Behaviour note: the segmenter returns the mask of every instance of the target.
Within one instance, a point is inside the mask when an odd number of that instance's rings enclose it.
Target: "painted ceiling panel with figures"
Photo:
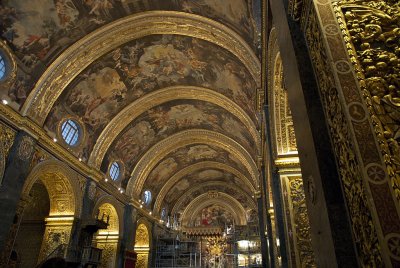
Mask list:
[[[145,188],[152,191],[154,193],[158,193],[167,180],[174,174],[185,167],[207,160],[211,160],[228,165],[235,168],[246,176],[250,177],[246,169],[239,160],[228,152],[220,148],[213,146],[202,144],[194,144],[179,148],[162,159],[151,172],[145,183]]]
[[[93,63],[69,85],[52,109],[46,121],[45,126],[48,130],[55,132],[61,119],[69,116],[78,117],[84,123],[88,139],[80,149],[79,156],[87,159],[99,135],[110,120],[129,104],[143,96],[158,89],[176,85],[199,86],[212,89],[235,101],[255,122],[254,98],[256,97],[255,83],[246,69],[232,54],[221,48],[205,41],[190,37],[167,35],[151,35],[125,45],[111,52]],[[226,128],[234,118],[225,118],[214,123],[211,116],[210,124],[220,124],[219,128]],[[243,130],[233,132],[242,137]],[[212,109],[203,105],[209,114]]]
[[[2,39],[6,40],[13,49],[24,67],[18,73],[20,83],[10,90],[10,98],[20,104],[24,103],[33,86],[48,65],[52,62],[66,49],[75,42],[97,29],[111,22],[124,17],[146,11],[159,10],[167,10],[184,12],[204,16],[220,22],[236,32],[251,46],[256,50],[258,46],[258,32],[260,16],[257,12],[253,11],[253,5],[251,0],[232,0],[228,1],[222,0],[201,0],[197,1],[185,0],[128,0],[124,1],[118,0],[33,0],[29,1],[21,0],[1,0],[0,5],[0,35]]]

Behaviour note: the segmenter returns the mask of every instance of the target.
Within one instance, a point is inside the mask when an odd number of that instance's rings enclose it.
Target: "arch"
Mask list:
[[[183,202],[184,202],[186,197],[191,195],[192,193],[197,191],[202,188],[209,185],[217,187],[220,187],[225,186],[233,188],[242,193],[251,201],[249,204],[253,209],[257,209],[256,203],[254,201],[244,190],[237,186],[233,185],[229,185],[227,186],[225,183],[221,182],[215,182],[209,183],[210,182],[202,184],[196,186],[192,188],[178,199],[175,203],[171,210],[175,213],[184,205]]]
[[[102,162],[107,151],[112,143],[123,130],[140,115],[147,110],[166,102],[177,99],[186,99],[207,101],[217,105],[230,112],[242,122],[249,131],[255,142],[258,151],[260,154],[260,136],[254,123],[246,112],[234,102],[222,94],[206,88],[191,86],[172,86],[155,91],[140,98],[127,106],[109,122],[98,138],[90,156],[88,163],[96,168],[100,168]]]
[[[249,153],[240,145],[233,140],[219,133],[211,131],[198,129],[193,129],[184,131],[174,134],[158,143],[145,153],[139,161],[132,172],[131,177],[127,185],[127,194],[137,198],[141,193],[144,183],[151,171],[156,165],[160,161],[169,153],[175,149],[186,145],[200,143],[217,146],[231,153],[240,160],[247,169],[253,181],[254,185],[258,188],[258,170],[256,165]]]
[[[28,196],[33,184],[40,179],[46,187],[50,197],[50,216],[55,216],[59,215],[66,216],[72,216],[79,217],[81,212],[82,204],[82,192],[80,189],[78,174],[68,167],[65,163],[51,159],[42,162],[36,165],[30,173],[23,187],[22,196]]]
[[[170,189],[182,178],[191,173],[201,169],[211,168],[214,169],[220,169],[229,172],[233,174],[237,177],[243,181],[244,187],[248,187],[251,192],[255,192],[256,189],[250,180],[239,171],[232,167],[222,163],[210,161],[203,161],[184,168],[176,173],[168,179],[157,196],[156,200],[154,204],[153,212],[157,215],[160,213],[162,202]]]
[[[110,195],[104,195],[99,198],[96,203],[93,210],[93,216],[97,216],[96,215],[99,209],[99,213],[98,217],[102,217],[102,212],[101,208],[104,204],[108,204],[108,211],[112,212],[112,216],[117,220],[113,225],[113,231],[118,231],[119,238],[123,236],[123,229],[124,231],[123,221],[124,209],[122,204],[112,196]],[[109,215],[106,212],[105,215]]]
[[[0,84],[0,91],[6,90],[8,91],[10,86],[15,82],[17,75],[17,65],[14,54],[7,44],[2,40],[0,40],[0,55],[2,56],[5,63],[6,64],[5,69],[5,76],[1,79]],[[3,98],[6,96],[0,96]]]
[[[151,228],[149,222],[143,217],[137,221],[137,226],[135,236],[135,242],[134,249],[137,254],[137,258],[136,267],[139,268],[147,268],[149,265],[149,254],[151,247]]]
[[[102,249],[102,262],[100,267],[104,267],[110,268],[115,267],[117,259],[117,254],[119,243],[119,238],[121,237],[122,223],[121,212],[118,212],[118,203],[115,207],[116,200],[112,197],[108,196],[103,196],[105,197],[99,199],[95,207],[96,209],[93,211],[98,211],[100,218],[104,218],[108,223],[107,229],[103,229],[98,231],[95,238],[96,247]]]
[[[253,51],[239,35],[227,27],[219,23],[201,16],[181,12],[165,11],[148,11],[126,17],[115,21],[96,30],[80,40],[68,48],[53,62],[38,81],[30,94],[21,110],[22,114],[28,116],[42,126],[53,105],[60,95],[71,81],[97,58],[125,43],[132,40],[149,35],[160,34],[167,34],[184,35],[201,39],[214,43],[226,49],[232,53],[247,67],[258,87],[260,86],[260,80],[261,68],[259,60]]]
[[[181,216],[181,220],[182,226],[189,226],[189,224],[193,222],[195,216],[204,208],[210,205],[217,204],[227,209],[234,216],[235,224],[240,225],[246,225],[246,214],[245,210],[241,204],[235,199],[229,195],[221,192],[216,192],[212,191],[201,195],[196,198],[186,207]]]

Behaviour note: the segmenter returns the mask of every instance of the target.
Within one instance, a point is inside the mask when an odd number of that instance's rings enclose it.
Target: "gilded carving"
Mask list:
[[[50,110],[56,100],[68,84],[92,62],[98,57],[127,42],[147,35],[156,34],[174,34],[185,35],[202,39],[216,44],[226,49],[235,55],[247,66],[258,86],[260,82],[260,63],[253,51],[237,34],[218,23],[202,17],[186,13],[167,11],[152,11],[140,14],[132,15],[109,24],[95,31],[77,42],[73,45],[54,61],[39,80],[32,92],[28,97],[22,109],[23,115],[27,114],[35,121],[42,125]]]
[[[31,138],[27,136],[23,136],[18,149],[18,157],[22,160],[28,160],[32,155],[34,151],[34,140]]]
[[[354,65],[371,119],[383,158],[386,165],[386,171],[390,178],[397,200],[400,201],[400,66],[400,38],[399,21],[400,5],[394,1],[342,1],[339,5],[344,15],[343,33],[348,35],[347,46],[351,60]]]
[[[319,86],[321,96],[332,141],[334,151],[339,162],[337,162],[349,211],[352,227],[354,237],[357,244],[360,261],[363,266],[376,267],[382,267],[383,265],[376,230],[373,222],[371,213],[367,205],[368,203],[365,189],[362,178],[363,178],[358,161],[355,156],[355,151],[351,142],[352,138],[350,133],[348,124],[335,85],[334,79],[324,43],[316,12],[313,8],[308,18],[308,23],[305,32],[310,54]]]
[[[310,225],[305,201],[305,197],[302,179],[301,177],[294,177],[290,176],[288,179],[288,188],[290,192],[292,213],[293,213],[292,218],[293,216],[294,223],[296,243],[300,261],[300,267],[316,267],[313,249],[312,249],[310,229]]]
[[[4,174],[6,166],[6,160],[8,156],[10,148],[12,147],[16,135],[16,131],[7,126],[2,123],[0,123],[0,135],[1,139],[0,154],[0,186],[2,183]]]

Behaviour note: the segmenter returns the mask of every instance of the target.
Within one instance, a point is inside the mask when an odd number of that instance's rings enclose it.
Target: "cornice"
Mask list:
[[[243,182],[243,186],[250,190],[252,192],[256,192],[255,188],[246,176],[244,176],[241,172],[234,168],[225,164],[217,162],[209,161],[203,161],[205,162],[200,162],[189,166],[182,169],[169,178],[163,186],[158,194],[154,205],[153,212],[156,214],[160,212],[162,203],[165,197],[173,186],[182,178],[198,170],[205,169],[217,169],[226,171],[231,173],[241,180]]]
[[[144,183],[152,170],[162,159],[175,149],[192,144],[206,144],[216,146],[225,150],[234,156],[245,166],[253,180],[253,184],[258,188],[258,175],[259,173],[256,165],[251,156],[242,146],[232,139],[219,133],[212,131],[200,129],[191,129],[174,134],[156,144],[145,153],[138,162],[131,174],[131,176],[126,189],[128,195],[137,198],[140,194],[143,187]]]
[[[169,11],[149,11],[133,15],[117,20],[94,31],[72,45],[63,52],[47,69],[38,81],[30,94],[21,110],[22,114],[28,116],[40,125],[42,125],[55,102],[71,81],[80,73],[94,61],[108,52],[128,42],[145,36],[157,34],[168,34],[183,35],[201,39],[215,44],[222,47],[235,55],[248,69],[258,87],[260,87],[261,66],[259,61],[253,51],[243,39],[236,33],[222,24],[204,17],[188,13]]]
[[[135,101],[126,107],[111,120],[99,136],[92,152],[88,163],[94,167],[99,169],[106,153],[113,142],[124,129],[139,116],[144,112],[156,106],[169,101],[179,99],[185,99],[200,100],[210,102],[219,106],[231,113],[240,120],[249,131],[257,147],[257,151],[260,151],[260,136],[254,123],[248,115],[234,102],[225,96],[212,90],[200,87],[188,86],[174,86],[161,89],[144,96]]]

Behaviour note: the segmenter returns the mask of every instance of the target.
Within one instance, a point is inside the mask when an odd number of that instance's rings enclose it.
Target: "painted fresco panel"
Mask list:
[[[245,0],[199,0],[195,1],[187,0],[165,0],[161,1],[155,0],[75,0],[1,0],[0,5],[0,37],[8,42],[20,60],[21,69],[18,87],[19,91],[18,96],[14,96],[17,90],[12,87],[10,97],[19,104],[23,103],[37,80],[51,62],[70,45],[94,30],[114,20],[133,14],[150,10],[168,10],[181,11],[205,16],[223,23],[240,34],[250,45],[257,49],[258,45],[257,35],[260,18],[259,10],[253,8],[259,6]]]
[[[256,85],[245,67],[235,59],[233,55],[221,48],[205,41],[189,37],[165,35],[153,35],[129,43],[111,52],[90,66],[72,82],[69,87],[62,95],[52,109],[45,123],[45,127],[55,133],[59,121],[64,117],[72,116],[80,118],[84,123],[88,138],[78,153],[80,157],[87,159],[99,134],[106,124],[127,105],[144,95],[158,89],[170,86],[181,85],[199,86],[213,89],[233,100],[255,120],[254,103]],[[227,117],[225,112],[225,119],[218,119],[222,124],[221,128],[229,128],[233,119]],[[239,136],[242,131],[231,131]],[[208,113],[213,109],[207,107]],[[209,118],[212,122],[214,117]]]
[[[237,158],[222,149],[213,146],[202,144],[195,144],[180,148],[169,154],[162,160],[157,165],[151,172],[144,184],[143,190],[149,190],[153,193],[158,193],[166,181],[174,174],[185,167],[203,161],[207,161],[211,160],[229,165],[240,171],[247,176],[249,176],[247,171]],[[210,172],[202,174],[205,176],[211,176],[215,177],[215,173],[211,175]]]
[[[175,100],[153,108],[145,112],[130,124],[114,142],[106,155],[109,162],[112,159],[119,159],[124,162],[128,170],[132,170],[139,158],[154,145],[160,141],[177,132],[192,128],[212,130],[227,135],[245,147],[250,152],[254,153],[255,146],[254,142],[241,122],[227,111],[214,104],[206,102],[194,100]]]
[[[234,223],[234,219],[232,214],[223,207],[219,205],[211,205],[204,208],[194,217],[194,222],[190,224],[192,224],[195,226],[221,226],[223,227],[228,226],[232,226]]]

